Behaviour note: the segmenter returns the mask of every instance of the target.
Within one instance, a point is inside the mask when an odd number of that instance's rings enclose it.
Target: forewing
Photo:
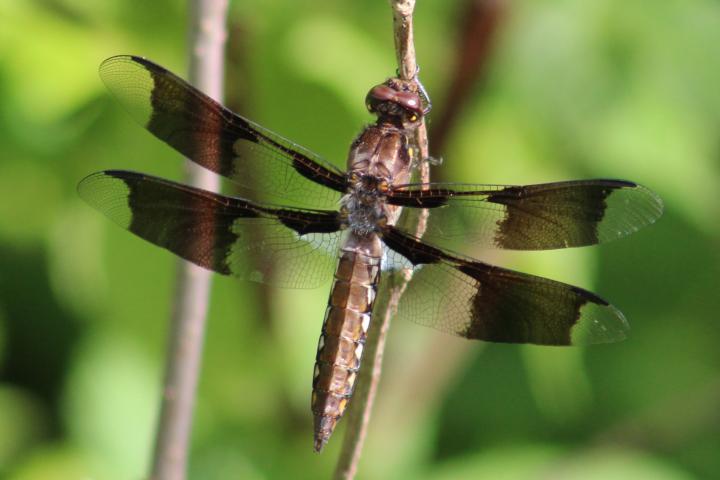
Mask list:
[[[416,208],[406,208],[402,214],[411,225],[424,207],[429,209],[428,229],[422,238],[432,243],[461,240],[464,244],[518,250],[542,250],[584,246],[611,241],[628,235],[654,222],[662,214],[663,204],[659,197],[647,188],[631,182],[615,180],[582,180],[523,186],[452,184],[434,184],[395,187],[389,194],[389,203]]]
[[[229,197],[143,174],[134,172],[112,170],[92,174],[80,182],[77,190],[83,199],[119,225],[140,237],[202,267],[223,274],[278,286],[296,288],[313,288],[330,279],[337,261],[337,251],[340,235],[336,212],[278,208],[261,205],[236,197]]]
[[[578,345],[613,342],[625,339],[628,328],[627,322],[620,311],[593,293],[570,285],[497,267],[445,252],[390,227],[383,233],[383,240],[391,250],[389,263],[396,265],[414,265],[413,277],[400,301],[398,315],[414,322],[465,338],[506,343],[526,343],[544,345]]]
[[[230,111],[171,72],[143,58],[131,56],[116,56],[105,60],[100,67],[100,76],[108,88],[134,119],[158,138],[201,166],[229,178],[239,185],[275,202],[314,208],[335,208],[341,193],[345,191],[345,176],[337,168],[306,149]]]

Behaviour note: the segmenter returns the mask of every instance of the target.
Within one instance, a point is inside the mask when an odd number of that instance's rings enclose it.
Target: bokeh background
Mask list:
[[[720,200],[720,3],[714,0],[656,0],[468,1],[419,0],[416,12],[416,43],[422,78],[436,106],[429,124],[432,155],[445,159],[434,178],[481,183],[530,183],[577,178],[608,177],[635,180],[659,192],[667,208],[658,224],[614,244],[568,251],[513,254],[481,251],[466,244],[465,253],[520,270],[583,286],[610,300],[625,313],[633,329],[624,343],[586,348],[548,348],[470,343],[410,323],[394,322],[390,333],[383,377],[358,479],[720,479]],[[106,168],[134,169],[176,179],[183,178],[180,157],[135,124],[109,96],[96,74],[103,58],[124,52],[146,56],[182,75],[186,70],[186,4],[182,1],[3,0],[0,4],[0,477],[13,480],[142,479],[147,469],[155,422],[176,259],[125,232],[80,201],[74,187],[87,173]],[[192,442],[191,479],[329,478],[341,445],[342,426],[321,456],[313,453],[309,402],[313,362],[329,286],[307,291],[274,290],[216,275]],[[250,0],[231,2],[226,103],[247,116],[343,165],[350,141],[369,120],[362,103],[367,89],[395,72],[390,12],[386,1]]]

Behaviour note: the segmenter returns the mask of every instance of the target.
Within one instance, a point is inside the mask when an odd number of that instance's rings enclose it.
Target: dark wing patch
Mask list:
[[[273,196],[275,201],[288,200],[295,204],[312,208],[334,208],[346,186],[345,176],[339,169],[302,147],[232,112],[169,71],[143,58],[131,56],[117,56],[105,60],[100,67],[100,76],[108,88],[133,118],[157,137],[191,160],[212,171],[229,178],[239,185],[263,195]]]
[[[647,188],[631,182],[615,180],[582,180],[523,186],[443,184],[414,185],[394,187],[388,195],[388,202],[395,205],[430,209],[427,230],[423,238],[433,243],[457,239],[467,244],[492,246],[497,248],[520,250],[540,250],[584,246],[611,241],[628,235],[654,222],[662,214],[663,204],[659,197]],[[404,210],[406,220],[412,223],[419,212],[411,208]]]
[[[403,233],[390,226],[383,232],[383,242],[395,252],[388,255],[399,255],[415,266],[413,276],[400,302],[398,315],[420,324],[466,338],[505,343],[526,343],[544,345],[580,345],[613,342],[625,339],[629,327],[621,312],[593,293],[570,285],[505,269],[446,252]],[[390,258],[388,263],[402,265],[402,260]]]
[[[337,213],[332,211],[317,211],[270,207],[235,197],[229,197],[136,172],[111,170],[92,174],[80,182],[77,190],[83,199],[119,225],[146,240],[170,251],[182,258],[215,272],[254,281],[295,288],[308,288],[317,286],[330,279],[335,267],[340,236]]]

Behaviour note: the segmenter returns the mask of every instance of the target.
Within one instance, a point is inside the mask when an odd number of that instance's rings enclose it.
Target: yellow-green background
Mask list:
[[[614,244],[571,251],[507,255],[465,248],[479,258],[590,288],[620,307],[632,325],[629,341],[583,350],[467,343],[412,324],[396,322],[391,329],[383,378],[358,478],[368,479],[720,479],[720,200],[720,3],[715,0],[537,0],[511,2],[484,82],[474,91],[442,156],[444,179],[488,183],[523,183],[594,177],[626,178],[647,185],[662,195],[667,209],[658,224]],[[80,201],[74,187],[85,174],[104,168],[132,169],[178,179],[182,175],[179,156],[138,127],[106,93],[96,73],[102,59],[120,53],[142,54],[183,75],[186,70],[186,4],[180,1],[1,0],[0,5],[0,477],[14,480],[95,479],[139,479],[146,473],[157,406],[175,261],[171,255],[122,231]],[[342,426],[322,455],[313,454],[309,401],[314,355],[329,286],[309,291],[260,290],[256,285],[216,276],[192,441],[191,479],[328,478],[342,441]],[[232,2],[229,94],[247,116],[343,165],[350,140],[370,119],[362,107],[366,90],[395,71],[390,14],[386,1],[250,0]],[[445,0],[419,0],[416,15],[416,43],[423,81],[440,111],[452,65],[460,4]],[[267,310],[257,300],[267,294]]]

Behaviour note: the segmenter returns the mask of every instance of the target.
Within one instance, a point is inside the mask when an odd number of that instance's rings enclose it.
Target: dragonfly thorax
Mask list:
[[[357,234],[364,236],[376,231],[387,222],[386,202],[385,198],[388,187],[388,183],[385,179],[371,175],[350,174],[348,192],[341,200],[341,215],[345,226]]]

